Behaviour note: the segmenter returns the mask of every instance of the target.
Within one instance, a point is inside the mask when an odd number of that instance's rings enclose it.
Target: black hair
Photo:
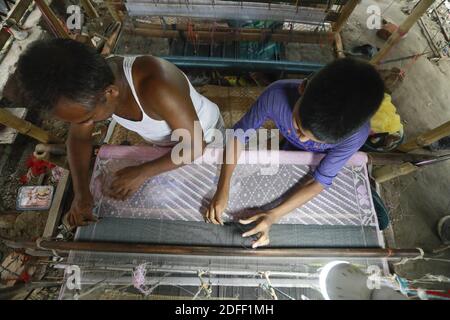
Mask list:
[[[80,104],[89,109],[93,108],[102,97],[102,93],[106,87],[114,83],[114,76],[105,59],[93,48],[71,39],[53,39],[36,41],[22,54],[18,61],[16,75],[23,95],[23,99],[29,106],[49,109],[53,108],[60,97],[64,97]]]
[[[348,137],[356,131],[376,113],[384,97],[384,83],[376,69],[367,62],[349,58],[343,58],[334,61],[326,66],[310,79],[307,84],[299,106],[299,117],[302,128],[308,130],[318,139],[326,143],[337,143]]]

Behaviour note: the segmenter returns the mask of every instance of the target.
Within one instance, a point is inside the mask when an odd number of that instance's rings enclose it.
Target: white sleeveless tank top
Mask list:
[[[176,143],[176,141],[171,141],[171,136],[172,130],[166,121],[162,120],[156,120],[149,117],[145,112],[141,104],[135,88],[132,76],[132,67],[134,62],[137,57],[134,56],[130,57],[124,57],[123,62],[123,70],[134,97],[143,115],[142,121],[133,121],[125,119],[113,114],[112,117],[121,125],[129,130],[136,132],[144,139],[149,142],[159,145],[172,145]],[[204,140],[208,143],[212,140],[211,129],[214,129],[218,121],[219,121],[220,113],[218,106],[197,92],[190,82],[186,75],[183,72],[183,74],[188,82],[190,90],[190,97],[197,114],[199,120],[204,133]]]

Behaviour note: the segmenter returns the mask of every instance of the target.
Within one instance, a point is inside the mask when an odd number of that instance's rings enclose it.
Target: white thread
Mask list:
[[[401,262],[394,263],[394,265],[401,265],[405,264],[410,261],[421,260],[425,259],[424,258],[424,251],[423,249],[418,247],[419,248],[415,248],[421,253],[416,257],[412,258],[405,258],[400,261]]]

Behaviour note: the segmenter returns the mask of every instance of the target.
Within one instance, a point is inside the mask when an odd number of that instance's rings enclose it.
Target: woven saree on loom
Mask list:
[[[75,241],[97,241],[183,245],[241,247],[250,249],[251,239],[243,239],[240,234],[252,227],[240,225],[237,220],[270,208],[279,204],[292,187],[301,182],[320,161],[323,155],[304,152],[278,151],[249,151],[243,152],[232,178],[228,207],[224,215],[225,227],[204,223],[203,215],[215,192],[222,156],[221,150],[207,148],[203,157],[190,164],[149,179],[135,194],[125,201],[116,201],[104,195],[104,191],[112,181],[114,172],[122,168],[153,160],[170,151],[166,149],[140,146],[105,146],[100,149],[94,168],[91,183],[91,189],[96,205],[95,211],[101,221],[91,226],[79,228],[75,237]],[[102,280],[118,284],[131,283],[131,275],[116,270],[131,270],[139,264],[145,263],[149,279],[159,282],[159,288],[154,293],[186,296],[186,292],[175,288],[180,286],[191,292],[200,284],[199,271],[208,274],[212,289],[208,297],[238,296],[242,298],[252,298],[264,296],[262,272],[271,272],[272,282],[289,291],[289,295],[298,298],[308,288],[314,287],[310,280],[327,259],[314,259],[157,255],[119,254],[84,252],[71,252],[68,262],[84,266],[115,266],[116,274],[84,272],[83,279],[87,285]],[[334,184],[311,201],[287,215],[270,229],[271,247],[385,247],[372,201],[366,165],[367,159],[365,153],[357,153],[352,157],[334,180]],[[380,260],[359,259],[356,263],[361,265],[384,264]]]

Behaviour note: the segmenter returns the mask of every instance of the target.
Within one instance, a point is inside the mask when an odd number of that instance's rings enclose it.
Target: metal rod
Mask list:
[[[450,160],[450,154],[445,154],[447,155],[440,156],[435,159],[427,160],[425,160],[421,162],[416,163],[415,165],[420,167],[423,166],[424,166],[437,163],[444,161]]]

